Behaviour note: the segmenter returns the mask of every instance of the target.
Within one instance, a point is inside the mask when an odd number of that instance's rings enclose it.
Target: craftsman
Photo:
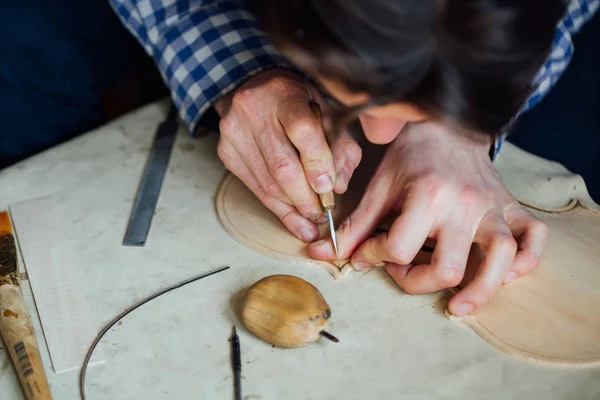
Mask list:
[[[155,61],[190,132],[210,125],[216,109],[221,131],[218,152],[225,165],[246,184],[295,236],[313,243],[324,217],[315,192],[344,191],[364,153],[343,128],[347,119],[359,118],[368,141],[388,145],[388,150],[358,208],[337,231],[341,257],[351,257],[356,269],[384,261],[389,274],[408,293],[424,293],[454,286],[463,278],[466,258],[472,241],[480,244],[487,253],[476,281],[456,294],[449,304],[451,312],[460,316],[487,302],[499,286],[535,268],[547,236],[546,226],[522,208],[503,186],[492,164],[515,119],[538,104],[562,76],[573,54],[572,37],[595,15],[600,0],[570,0],[566,9],[560,0],[497,1],[479,0],[342,0],[232,1],[109,0],[118,17]],[[437,242],[431,265],[413,266],[409,264],[428,236]],[[335,140],[326,138],[307,106],[310,99],[321,103]],[[375,227],[390,211],[402,213],[388,233],[369,240]],[[310,244],[309,251],[314,258],[332,259],[331,242]],[[327,108],[327,99],[337,107]],[[245,3],[257,6],[250,11]]]
[[[307,242],[313,242],[324,219],[316,193],[344,192],[361,158],[361,149],[343,128],[329,143],[309,109],[309,99],[325,104],[323,92],[342,106],[343,116],[359,118],[368,141],[390,145],[359,206],[337,232],[341,257],[351,257],[355,269],[385,261],[387,271],[407,293],[426,293],[457,285],[462,279],[471,242],[479,243],[487,254],[476,279],[451,299],[448,309],[456,315],[464,315],[489,300],[498,287],[536,267],[547,236],[547,228],[508,193],[491,164],[513,119],[540,100],[559,76],[570,52],[570,36],[598,9],[598,1],[572,1],[567,14],[562,0],[467,1],[463,0],[432,1],[368,0],[331,1],[317,0],[255,1],[254,16],[260,15],[260,27],[249,13],[230,1],[183,3],[140,2],[112,0],[122,19],[158,62],[186,123],[194,132],[200,118],[212,104],[221,116],[218,152],[226,167],[242,180],[293,234]],[[410,262],[428,237],[437,239],[431,265],[412,266]],[[368,240],[378,223],[390,212],[403,212],[387,233]],[[308,251],[314,258],[333,259],[331,242],[312,243]],[[316,84],[311,84],[298,70],[308,74]]]

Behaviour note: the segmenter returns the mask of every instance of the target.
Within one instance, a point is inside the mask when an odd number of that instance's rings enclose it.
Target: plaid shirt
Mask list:
[[[220,98],[254,75],[272,67],[293,68],[267,41],[265,36],[258,28],[256,20],[245,8],[245,0],[109,0],[112,6],[126,27],[138,40],[155,60],[164,79],[170,89],[174,102],[190,132],[194,133],[200,117]],[[553,49],[548,59],[535,78],[537,87],[520,112],[524,112],[538,104],[551,89],[566,69],[574,52],[572,37],[594,14],[600,6],[600,0],[570,0],[567,13],[557,27]],[[494,159],[499,151],[506,135],[502,135],[495,143]]]

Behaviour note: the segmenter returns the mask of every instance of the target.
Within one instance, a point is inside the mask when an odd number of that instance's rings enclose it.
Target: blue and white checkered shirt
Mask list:
[[[267,41],[265,36],[258,28],[257,21],[245,8],[245,0],[109,0],[112,6],[124,24],[155,60],[165,81],[170,89],[174,102],[190,132],[194,132],[201,116],[220,98],[254,75],[273,67],[294,68]],[[600,6],[600,0],[570,0],[567,13],[557,27],[553,50],[535,78],[537,89],[527,101],[521,113],[537,105],[551,89],[566,69],[574,52],[572,37],[594,14]],[[504,138],[496,140],[494,156],[498,153]]]

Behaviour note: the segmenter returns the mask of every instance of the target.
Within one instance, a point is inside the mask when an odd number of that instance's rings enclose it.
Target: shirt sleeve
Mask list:
[[[534,79],[534,84],[536,89],[533,93],[527,100],[517,116],[513,119],[516,120],[523,113],[531,109],[541,102],[544,97],[548,94],[567,68],[571,60],[574,53],[574,48],[572,37],[580,30],[583,25],[591,19],[600,7],[600,0],[570,0],[565,15],[558,25],[557,28],[553,46],[550,54],[547,60],[537,73]],[[508,131],[496,138],[494,149],[492,149],[492,158],[495,159],[500,151],[503,143],[508,135]]]
[[[245,8],[245,2],[232,0],[109,0],[112,7],[127,29],[133,34],[156,63],[162,76],[170,91],[179,113],[189,130],[193,134],[200,118],[216,101],[251,77],[266,69],[276,67],[293,69],[292,65],[268,43],[256,20]]]

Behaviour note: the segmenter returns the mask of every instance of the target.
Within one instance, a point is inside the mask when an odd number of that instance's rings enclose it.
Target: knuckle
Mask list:
[[[278,75],[269,79],[268,84],[271,91],[287,93],[291,91],[296,89],[296,84],[287,77]]]
[[[279,195],[279,187],[275,181],[269,176],[268,176],[259,180],[259,187],[264,193],[264,194],[276,197]]]
[[[413,258],[409,251],[404,247],[392,244],[388,244],[386,252],[390,258],[392,262],[403,265],[408,264],[413,260]]]
[[[329,174],[333,169],[333,163],[327,158],[307,158],[303,157],[301,161],[302,163],[302,167],[307,177],[311,179],[315,179],[320,176],[324,174]]]
[[[279,214],[278,217],[283,223],[287,225],[288,223],[293,222],[294,212],[293,210],[289,210]]]
[[[272,175],[277,182],[283,182],[296,180],[298,177],[293,164],[291,160],[287,158],[278,157],[273,160],[270,166],[270,168]]]
[[[232,104],[237,106],[241,105],[245,105],[253,103],[259,89],[256,87],[241,87],[236,90],[232,98]]]
[[[417,179],[416,185],[418,186],[429,196],[434,198],[439,196],[445,189],[447,184],[443,177],[436,173],[427,173]]]
[[[487,283],[479,282],[474,282],[475,290],[476,295],[474,299],[478,306],[484,303],[494,295],[499,285],[491,285]]]
[[[262,186],[258,185],[253,191],[257,198],[264,204],[266,204],[267,200],[268,198],[269,200],[270,196],[265,190]]]
[[[302,216],[315,218],[316,214],[318,214],[319,210],[314,206],[310,203],[303,202],[296,205],[295,206],[298,211]]]
[[[300,145],[307,146],[314,146],[316,143],[315,139],[315,135],[321,134],[321,129],[317,121],[311,118],[298,118],[291,124],[289,128],[288,135],[293,136]]]
[[[226,167],[228,167],[232,160],[232,155],[230,146],[223,143],[223,141],[219,141],[218,145],[217,146],[217,154]]]
[[[498,234],[492,238],[491,242],[491,246],[501,252],[511,253],[512,254],[516,253],[518,246],[516,241],[511,235],[505,234]]]
[[[461,282],[463,278],[463,274],[462,270],[458,266],[452,265],[439,265],[435,270],[435,276],[439,284],[445,288],[458,286]]]
[[[463,202],[467,204],[474,204],[481,200],[485,195],[485,194],[481,192],[478,188],[472,185],[465,185],[460,192],[460,196]]]
[[[347,159],[351,164],[355,169],[359,165],[362,158],[362,150],[361,146],[357,143],[353,141],[349,141],[345,146],[345,153]]]
[[[542,236],[547,237],[549,233],[549,228],[548,224],[544,221],[540,219],[536,218],[534,218],[530,223],[530,228],[534,234]]]
[[[232,137],[236,129],[236,126],[235,119],[228,115],[220,119],[219,125],[219,129],[221,134],[226,137]]]

